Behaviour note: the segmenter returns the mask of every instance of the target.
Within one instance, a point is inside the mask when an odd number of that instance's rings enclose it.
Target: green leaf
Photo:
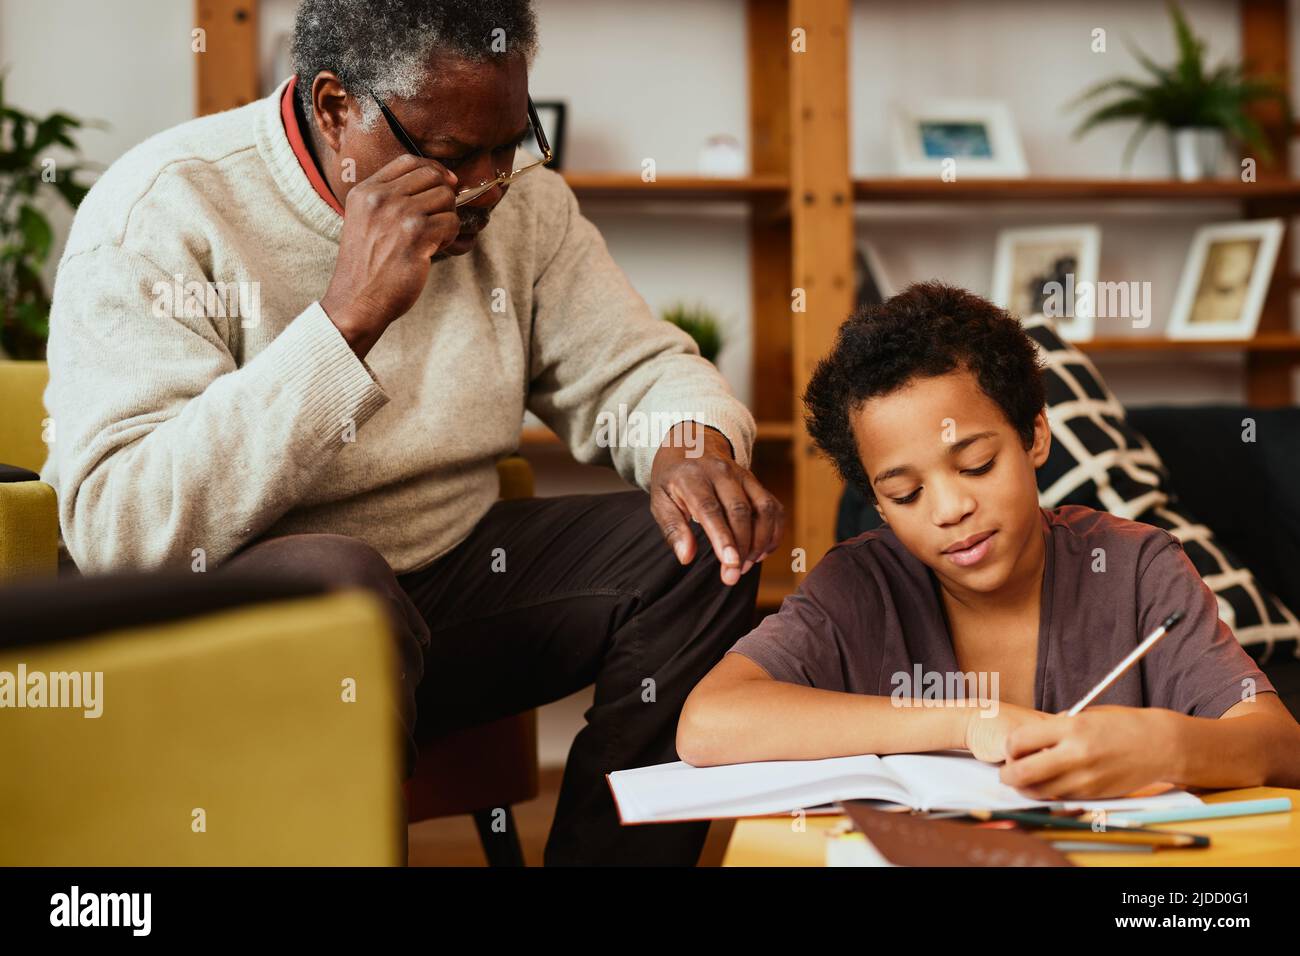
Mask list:
[[[53,232],[48,221],[43,214],[30,205],[24,204],[19,210],[19,227],[23,235],[30,254],[37,263],[45,263],[53,240]]]
[[[1147,70],[1151,73],[1160,84],[1165,85],[1171,83],[1172,71],[1157,65],[1144,53],[1127,39],[1125,43],[1131,55]]]
[[[1152,124],[1175,129],[1185,127],[1216,127],[1253,144],[1263,153],[1268,150],[1257,123],[1245,110],[1251,102],[1270,100],[1280,101],[1290,118],[1290,109],[1283,85],[1274,77],[1250,76],[1241,64],[1222,62],[1206,75],[1205,43],[1194,34],[1179,5],[1173,0],[1166,1],[1175,36],[1179,59],[1170,67],[1158,65],[1132,43],[1125,42],[1137,62],[1156,80],[1149,84],[1122,78],[1103,81],[1087,89],[1067,105],[1075,109],[1109,92],[1119,96],[1089,113],[1074,131],[1075,138],[1106,122],[1137,120],[1139,125],[1125,150],[1129,158]]]
[[[76,210],[79,206],[90,189],[75,182],[70,175],[58,177],[53,185],[69,206]]]
[[[48,337],[48,305],[35,301],[24,301],[17,304],[16,313],[21,327],[31,334],[42,339]]]
[[[1077,138],[1082,136],[1098,125],[1118,120],[1129,119],[1145,119],[1150,109],[1144,101],[1136,99],[1129,99],[1115,102],[1095,111],[1085,118],[1075,130],[1073,135]]]
[[[1196,85],[1202,82],[1203,73],[1202,62],[1203,43],[1194,36],[1181,10],[1173,0],[1169,0],[1168,7],[1173,20],[1179,53],[1178,70],[1180,77],[1189,85]]]
[[[1143,141],[1153,125],[1153,121],[1148,119],[1140,122],[1127,141],[1122,156],[1123,169],[1128,169],[1139,145]]]

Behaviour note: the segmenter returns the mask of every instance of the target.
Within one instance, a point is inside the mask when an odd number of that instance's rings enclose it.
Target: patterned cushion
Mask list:
[[[1300,622],[1293,613],[1259,584],[1252,573],[1229,551],[1217,543],[1211,530],[1186,512],[1171,490],[1167,470],[1147,440],[1127,423],[1125,411],[1084,353],[1060,339],[1046,318],[1039,316],[1024,319],[1024,327],[1037,344],[1043,361],[1052,447],[1048,459],[1037,473],[1041,505],[1050,508],[1063,504],[1081,504],[1165,529],[1180,540],[1189,558],[1217,597],[1220,617],[1257,659],[1265,659],[1280,641],[1300,648]]]

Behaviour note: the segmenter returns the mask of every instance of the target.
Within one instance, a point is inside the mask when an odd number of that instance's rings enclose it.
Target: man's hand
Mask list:
[[[688,564],[695,558],[696,542],[688,523],[693,520],[701,524],[721,565],[721,577],[724,584],[733,585],[749,570],[773,551],[780,538],[784,518],[782,506],[751,473],[734,462],[728,440],[715,429],[692,422],[682,422],[667,433],[653,460],[650,492],[652,513],[681,564]]]
[[[991,763],[998,763],[1009,758],[1009,740],[1021,727],[1052,719],[1052,715],[1017,705],[997,700],[995,713],[992,708],[992,701],[988,708],[970,706],[962,709],[966,721],[964,739],[966,748],[979,760]]]
[[[1109,706],[1091,707],[1075,716],[1056,715],[1016,728],[1007,739],[1007,761],[999,773],[1003,782],[1036,799],[1089,798],[1121,797],[1154,783],[1177,779],[1178,771],[1173,765],[1180,750],[1177,723],[1180,715],[1164,709]]]
[[[456,175],[435,161],[405,154],[393,160],[348,192],[337,261],[321,306],[359,357],[364,357],[390,323],[408,311],[418,299],[428,279],[431,256],[456,239],[462,225],[455,206]]]

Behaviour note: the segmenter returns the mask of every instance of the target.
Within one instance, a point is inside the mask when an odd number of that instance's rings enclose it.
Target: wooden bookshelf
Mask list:
[[[857,201],[889,203],[900,202],[1029,202],[1057,203],[1074,202],[1122,201],[1184,202],[1189,201],[1267,201],[1291,204],[1300,209],[1300,180],[1263,180],[1252,183],[1229,180],[1186,182],[1163,180],[1124,180],[1027,178],[1023,179],[960,179],[953,182],[908,178],[879,178],[854,180],[854,196]]]
[[[1289,178],[1290,123],[1273,104],[1262,105],[1256,115],[1275,152],[1274,164],[1259,163],[1257,183],[1035,178],[1015,180],[962,180],[955,183],[909,179],[853,179],[850,173],[850,44],[852,0],[734,0],[745,9],[751,175],[738,179],[667,175],[647,184],[635,173],[566,171],[564,176],[580,199],[659,202],[736,202],[748,205],[754,389],[752,409],[759,424],[753,470],[786,507],[787,529],[781,549],[765,562],[759,604],[771,608],[796,586],[800,576],[790,571],[790,549],[803,548],[809,569],[834,542],[834,523],[841,486],[830,464],[816,454],[803,426],[797,398],[853,303],[854,212],[858,204],[907,203],[1236,202],[1244,218],[1289,217],[1300,211],[1300,184]],[[1126,353],[1171,361],[1219,351],[1244,354],[1248,401],[1264,406],[1292,402],[1290,379],[1300,351],[1290,325],[1290,295],[1296,284],[1288,269],[1290,254],[1285,239],[1255,339],[1248,342],[1105,338],[1079,344],[1088,353]],[[257,0],[195,0],[196,23],[207,30],[207,53],[196,57],[199,114],[239,106],[257,96]],[[1290,77],[1287,0],[1239,0],[1243,58],[1257,74]],[[809,53],[796,55],[789,50],[792,27],[804,29]],[[524,446],[559,441],[544,428],[525,432]],[[792,313],[792,293],[797,287],[806,294],[807,311]]]
[[[1250,353],[1258,352],[1300,354],[1300,336],[1284,333],[1263,333],[1249,339],[1212,339],[1188,340],[1149,336],[1129,336],[1103,337],[1072,343],[1085,353],[1152,353],[1169,352],[1182,354],[1223,352]]]
[[[789,193],[788,177],[772,175],[735,178],[679,176],[662,176],[648,183],[635,174],[626,174],[564,171],[564,178],[579,198],[657,201],[681,200],[686,201],[732,201],[783,200]]]

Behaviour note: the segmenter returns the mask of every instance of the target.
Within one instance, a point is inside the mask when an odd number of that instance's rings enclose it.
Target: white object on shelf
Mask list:
[[[733,178],[744,177],[746,161],[744,153],[737,138],[726,133],[709,137],[699,154],[699,171],[702,176]]]

